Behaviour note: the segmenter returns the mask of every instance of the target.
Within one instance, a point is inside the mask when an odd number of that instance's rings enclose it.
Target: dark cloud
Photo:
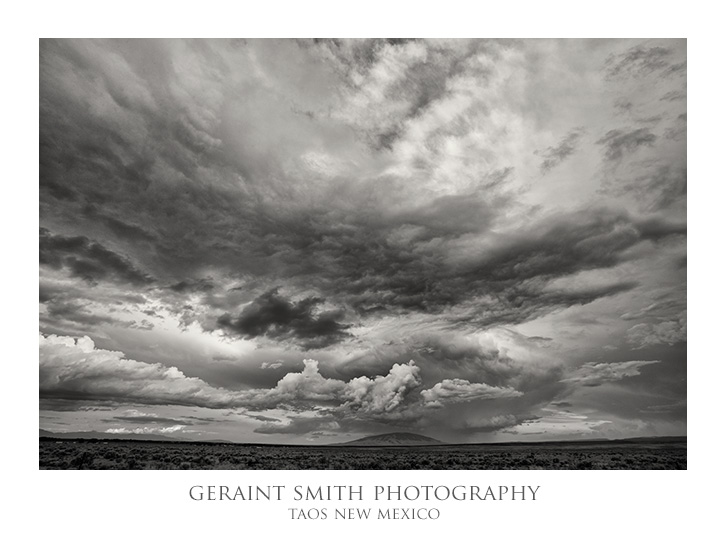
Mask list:
[[[664,165],[651,170],[648,174],[644,174],[628,180],[624,179],[616,181],[611,189],[615,194],[635,199],[645,210],[653,212],[665,209],[680,201],[685,201],[687,193],[687,167],[680,167]]]
[[[77,323],[81,325],[90,326],[102,324],[115,324],[119,326],[132,326],[134,321],[119,321],[119,319],[108,314],[94,313],[87,311],[91,302],[68,299],[54,299],[51,301],[47,301],[46,313],[48,319],[65,322]]]
[[[137,248],[137,258],[152,275],[137,272],[136,279],[162,278],[175,293],[206,292],[205,300],[226,331],[247,337],[264,333],[275,339],[299,339],[309,348],[328,346],[347,337],[342,313],[328,310],[313,318],[311,310],[292,303],[276,319],[271,298],[266,304],[273,322],[225,313],[246,300],[218,298],[202,274],[209,264],[235,278],[269,277],[269,282],[258,282],[263,288],[281,284],[292,293],[307,289],[326,298],[331,295],[363,315],[401,311],[420,311],[432,313],[484,296],[494,300],[494,323],[532,315],[517,313],[517,303],[529,298],[537,303],[545,281],[561,275],[618,264],[618,252],[608,248],[589,247],[587,241],[600,239],[597,233],[611,231],[585,220],[585,231],[579,231],[584,215],[576,213],[572,230],[565,216],[560,224],[546,220],[537,230],[554,226],[542,244],[527,241],[528,229],[508,237],[514,250],[504,243],[474,262],[467,257],[461,266],[453,268],[447,255],[461,237],[486,233],[512,199],[494,194],[444,194],[404,209],[395,205],[395,184],[386,182],[340,187],[324,209],[314,206],[291,207],[286,200],[290,188],[253,180],[249,170],[218,166],[211,157],[215,144],[199,145],[196,137],[173,135],[168,130],[182,102],[167,102],[168,109],[154,110],[159,124],[143,123],[139,129],[153,133],[155,147],[148,147],[148,136],[134,137],[76,109],[66,94],[58,94],[45,82],[43,98],[55,104],[45,115],[43,160],[53,167],[62,158],[72,158],[64,168],[101,161],[115,170],[104,177],[107,189],[96,187],[100,182],[64,172],[63,183],[91,196],[93,207],[112,201],[113,209],[95,207],[89,210],[118,237],[154,243],[154,249]],[[441,81],[464,66],[475,50],[490,50],[488,43],[476,42],[457,55],[444,46],[428,45],[426,69],[414,61],[402,80],[414,108],[422,110],[442,96]],[[351,68],[358,71],[366,61],[384,61],[387,53],[403,54],[417,43],[392,46],[382,41],[315,45],[336,48],[339,61],[352,59]],[[121,108],[142,111],[159,100],[160,81],[151,76],[132,91],[121,92],[116,74],[101,70]],[[116,179],[123,166],[136,159],[150,182],[142,195],[134,185],[140,180]],[[63,139],[57,134],[62,114],[77,113],[90,122]],[[575,130],[550,152],[545,161],[558,162],[574,151],[580,134]],[[43,76],[50,76],[53,57],[72,53],[70,43],[45,43]],[[598,296],[546,295],[547,307],[585,302]],[[137,52],[124,46],[119,52],[134,70],[142,72]],[[87,49],[74,52],[73,60],[87,69],[94,60]],[[488,185],[499,184],[512,176],[512,166],[486,180]],[[197,320],[211,330],[216,319],[190,314],[184,324]],[[611,140],[622,148],[645,142],[638,134],[635,139]],[[619,235],[601,237],[605,243],[623,250],[630,245],[615,243]],[[103,138],[109,130],[108,142],[98,149],[86,137]],[[76,269],[87,277],[95,275],[83,264]],[[150,153],[157,157],[153,166],[143,165]],[[166,54],[163,42],[152,54]],[[174,165],[176,173],[161,172],[168,165]],[[185,158],[185,163],[173,163],[170,157]],[[562,246],[556,239],[562,230],[565,236]],[[185,305],[180,301],[172,300],[175,309]],[[146,65],[145,75],[157,72]],[[206,57],[207,49],[193,51]]]
[[[281,421],[280,419],[272,417],[265,416],[254,414],[245,413],[244,415],[255,420],[267,423],[277,423]]]
[[[123,239],[134,241],[146,241],[150,242],[155,240],[154,236],[147,230],[136,224],[126,222],[117,217],[106,214],[100,213],[98,207],[88,203],[84,209],[84,214],[89,220],[101,222],[112,231],[113,234]]]
[[[660,100],[663,101],[670,101],[668,102],[675,101],[686,100],[686,93],[681,91],[670,91],[663,95]]]
[[[681,141],[686,139],[687,131],[687,113],[683,113],[678,115],[672,126],[665,131],[665,138],[666,138],[672,141]]]
[[[217,319],[218,325],[231,332],[249,339],[261,336],[277,339],[292,339],[305,348],[320,348],[336,343],[351,335],[345,331],[351,326],[338,322],[346,315],[340,310],[320,310],[326,299],[314,297],[305,298],[295,302],[290,301],[281,296],[277,287],[259,296],[236,317],[226,314]]]
[[[624,253],[640,242],[684,234],[684,225],[665,224],[658,219],[636,221],[621,213],[590,211],[552,218],[531,231],[502,239],[502,244],[481,252],[473,249],[466,260],[455,267],[445,264],[446,256],[423,247],[432,237],[400,242],[384,238],[385,228],[357,227],[340,231],[312,223],[297,226],[295,233],[279,234],[277,262],[283,262],[289,274],[316,287],[323,294],[333,294],[363,316],[388,313],[397,310],[436,313],[456,305],[463,305],[459,321],[482,325],[515,324],[555,309],[587,303],[634,288],[636,283],[627,281],[567,291],[546,288],[550,280],[588,270],[615,266],[625,260]],[[236,317],[228,313],[221,316],[217,323],[230,332],[246,337],[266,335],[276,339],[295,339],[308,348],[329,345],[347,338],[342,311],[315,312],[321,301],[309,298],[292,303],[273,291],[260,296]],[[484,299],[486,306],[478,302],[479,313],[473,314],[465,305]],[[456,219],[443,224],[457,225]]]
[[[638,45],[630,48],[624,53],[617,55],[611,55],[606,62],[607,77],[616,78],[623,76],[643,76],[658,72],[661,76],[668,76],[680,72],[687,65],[681,63],[673,64],[672,59],[674,52],[671,48],[661,46],[654,46]]]
[[[189,280],[184,280],[170,286],[169,289],[178,293],[186,293],[207,292],[215,288],[213,281],[208,278],[207,279]]]
[[[664,118],[664,117],[658,115],[654,115],[652,116],[636,118],[635,122],[639,123],[640,124],[655,125],[661,122]]]
[[[56,293],[51,289],[41,283],[39,287],[39,302],[42,304],[47,302],[53,299]]]
[[[389,231],[398,229],[411,227],[417,230],[416,237],[418,241],[427,241],[437,237],[455,238],[467,233],[477,233],[490,226],[493,218],[497,211],[477,195],[443,195],[428,203],[419,206],[414,210],[404,211],[390,218],[387,224]],[[496,172],[493,180],[502,180],[510,173],[505,168],[499,176]]]
[[[118,408],[119,404],[115,401],[103,400],[94,400],[90,406],[86,401],[73,399],[53,398],[46,398],[40,397],[40,409],[57,412],[108,412]]]
[[[496,283],[525,281],[540,278],[554,278],[580,271],[611,266],[619,263],[619,254],[644,239],[638,223],[624,214],[604,211],[575,212],[566,217],[557,216],[543,222],[531,232],[522,234],[484,251],[474,261],[475,265],[473,269],[462,274]],[[665,229],[663,235],[667,235],[669,230]]]
[[[137,268],[127,259],[84,236],[68,237],[53,234],[45,228],[41,228],[39,248],[40,252],[40,264],[50,266],[57,269],[64,267],[68,268],[72,275],[83,279],[89,282],[96,282],[102,280],[113,280],[138,286],[151,283],[154,279]]]
[[[657,217],[653,217],[642,220],[635,224],[643,240],[656,241],[670,237],[677,236],[686,236],[687,231],[685,223],[677,222],[672,222],[661,219]]]
[[[675,75],[681,76],[686,74],[687,63],[686,61],[679,63],[671,65],[661,73],[661,77],[667,77]]]
[[[545,173],[551,170],[573,154],[577,148],[579,141],[583,134],[582,129],[578,129],[571,132],[562,139],[558,145],[549,147],[542,152],[543,161],[540,166],[541,171]]]
[[[494,316],[502,315],[504,322],[511,322],[507,317],[530,316],[519,312],[523,303],[537,307],[541,299],[549,306],[583,303],[598,298],[599,290],[594,289],[581,293],[547,293],[544,288],[548,280],[587,270],[614,266],[623,261],[622,253],[643,240],[659,239],[673,233],[683,233],[683,228],[647,227],[623,214],[606,211],[587,211],[541,221],[537,228],[511,236],[502,236],[502,241],[482,250],[474,247],[465,259],[455,266],[449,265],[442,250],[427,247],[428,238],[398,242],[382,237],[383,230],[358,228],[342,233],[325,232],[319,241],[306,246],[306,257],[293,253],[289,258],[292,269],[314,269],[317,275],[313,280],[324,293],[334,293],[362,314],[398,310],[436,312],[453,305],[467,302],[475,298],[489,298],[493,307],[488,311]],[[603,290],[603,296],[613,294],[614,289],[626,290],[625,284]]]
[[[39,183],[40,187],[44,189],[54,198],[60,201],[74,201],[78,198],[78,194],[73,190],[65,186],[61,183],[50,181],[41,174]],[[41,195],[43,195],[43,191],[41,191]]]
[[[586,305],[598,299],[617,295],[632,290],[639,285],[635,282],[623,282],[579,290],[544,291],[535,283],[531,289],[527,284],[502,291],[491,307],[461,316],[457,320],[466,325],[477,325],[481,327],[487,327],[497,325],[505,325],[520,324],[555,311],[572,307]]]
[[[621,160],[626,155],[632,153],[644,146],[653,146],[658,137],[647,128],[639,128],[638,130],[626,131],[619,129],[610,130],[601,138],[596,143],[604,146],[604,158],[608,161],[616,162]]]

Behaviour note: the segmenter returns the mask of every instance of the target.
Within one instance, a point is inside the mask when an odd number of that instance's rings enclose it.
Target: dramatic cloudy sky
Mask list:
[[[454,442],[686,435],[686,40],[206,41],[42,40],[40,47],[40,427],[47,430],[153,433],[183,438],[292,443],[330,443],[374,433],[411,431]]]

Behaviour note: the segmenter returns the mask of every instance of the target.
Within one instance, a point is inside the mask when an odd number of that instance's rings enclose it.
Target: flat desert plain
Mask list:
[[[297,469],[374,470],[378,469],[489,470],[540,469],[552,470],[669,469],[687,469],[687,443],[685,438],[656,438],[610,441],[553,442],[543,443],[478,444],[413,446],[293,446],[200,442],[40,438],[40,469],[241,469]]]

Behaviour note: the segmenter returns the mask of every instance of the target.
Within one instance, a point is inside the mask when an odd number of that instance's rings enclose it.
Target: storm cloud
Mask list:
[[[543,432],[556,439],[561,419],[576,437],[631,433],[628,421],[686,399],[678,387],[687,371],[650,351],[686,352],[686,40],[487,40],[483,39],[153,40],[42,39],[40,45],[39,305],[40,309],[40,397],[47,410],[63,405],[61,422],[78,430],[106,431],[110,421],[143,429],[180,427],[216,439],[338,442],[340,437],[406,429],[426,432],[445,440],[501,440]],[[614,383],[637,399],[612,419]],[[113,407],[105,422],[81,407]],[[675,410],[668,427],[678,434],[686,419]],[[573,416],[555,414],[567,406]]]
[[[68,268],[72,275],[90,282],[107,279],[115,279],[121,282],[137,285],[149,284],[153,279],[132,265],[130,261],[100,244],[92,241],[84,236],[67,237],[51,234],[46,228],[40,228],[40,263],[56,268]]]
[[[316,308],[325,303],[324,299],[309,297],[293,303],[280,296],[276,288],[259,296],[236,317],[226,314],[220,317],[217,322],[221,327],[247,338],[252,338],[264,335],[278,339],[294,338],[306,348],[317,348],[337,343],[349,335],[345,330],[350,326],[336,322],[344,316],[342,310],[331,310],[316,312]]]

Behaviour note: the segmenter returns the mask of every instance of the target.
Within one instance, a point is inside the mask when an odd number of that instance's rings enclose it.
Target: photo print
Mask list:
[[[687,369],[686,327],[687,233],[686,39],[238,39],[40,39],[39,403],[40,469],[686,469]]]

